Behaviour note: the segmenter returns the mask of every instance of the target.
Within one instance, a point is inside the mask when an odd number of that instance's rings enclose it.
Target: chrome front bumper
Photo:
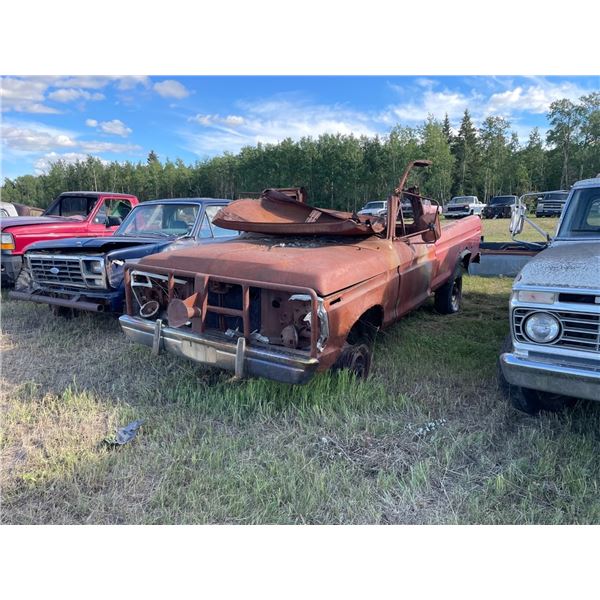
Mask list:
[[[170,353],[186,357],[199,363],[213,366],[234,372],[238,376],[256,376],[291,384],[302,384],[308,382],[313,376],[319,364],[317,359],[295,353],[281,351],[272,346],[258,347],[247,345],[244,338],[238,338],[236,344],[208,334],[197,334],[166,326],[159,320],[154,322],[139,318],[124,315],[119,318],[122,329],[127,337],[137,343],[152,347],[155,354],[164,350]]]
[[[600,401],[600,371],[593,368],[588,369],[532,360],[528,358],[520,357],[512,353],[503,353],[500,358],[500,362],[503,374],[507,381],[513,385],[573,397],[591,400]]]

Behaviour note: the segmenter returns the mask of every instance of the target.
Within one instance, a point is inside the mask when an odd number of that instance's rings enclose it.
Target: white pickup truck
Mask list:
[[[447,203],[443,210],[443,215],[447,218],[455,218],[473,215],[480,215],[487,204],[480,202],[477,196],[455,196]]]
[[[600,401],[600,177],[577,182],[571,190],[558,225],[556,237],[544,249],[525,265],[515,279],[510,302],[510,319],[511,333],[507,339],[499,360],[499,377],[501,386],[517,409],[533,414],[543,410],[558,410],[574,398]],[[515,236],[521,232],[526,216],[526,209],[523,203],[518,203],[513,213],[510,230]]]

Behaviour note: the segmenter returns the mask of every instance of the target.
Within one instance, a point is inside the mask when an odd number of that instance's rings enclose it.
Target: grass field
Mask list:
[[[155,359],[147,348],[127,343],[113,317],[87,315],[70,320],[54,319],[46,306],[2,299],[2,346],[1,521],[7,523],[600,523],[599,481],[600,405],[582,401],[566,413],[530,418],[511,409],[496,388],[497,353],[507,330],[507,304],[511,280],[466,277],[464,311],[455,316],[438,316],[430,303],[377,337],[374,374],[362,383],[344,373],[320,375],[308,385],[291,387],[262,380],[231,381],[228,374],[164,354]],[[102,442],[117,427],[140,417],[146,422],[134,442],[115,450]]]
[[[486,242],[508,241],[510,239],[509,226],[509,219],[482,219],[483,235]],[[552,236],[554,236],[558,222],[558,218],[546,217],[537,218],[532,216],[528,217],[536,224]],[[544,237],[526,222],[524,225],[523,231],[517,238],[526,241],[531,241],[542,242]]]

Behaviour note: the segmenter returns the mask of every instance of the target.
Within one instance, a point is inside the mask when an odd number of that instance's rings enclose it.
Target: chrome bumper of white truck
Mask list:
[[[570,366],[533,360],[529,358],[521,357],[513,353],[503,353],[500,358],[500,362],[503,374],[507,381],[513,385],[583,399],[600,401],[600,370],[593,367],[587,368],[583,366]]]

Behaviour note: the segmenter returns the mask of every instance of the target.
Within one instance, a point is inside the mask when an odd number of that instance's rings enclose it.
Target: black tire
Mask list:
[[[350,332],[339,357],[333,367],[336,370],[346,369],[352,372],[357,378],[366,379],[369,375],[372,363],[374,342],[376,330],[372,329],[368,326],[358,322],[354,326]]]
[[[26,291],[30,292],[32,289],[33,279],[29,270],[24,264],[19,273],[15,281],[14,286],[15,291]]]
[[[498,360],[497,370],[499,387],[507,399],[509,399],[514,408],[529,415],[535,415],[542,411],[551,412],[559,412],[568,406],[573,404],[573,399],[567,398],[559,395],[513,385],[506,380],[502,371],[500,360]],[[501,354],[512,351],[513,347],[510,333],[504,340],[501,350]]]
[[[434,292],[434,304],[436,311],[442,314],[454,314],[460,311],[462,296],[462,269],[459,269],[457,274],[456,274],[445,284]]]
[[[68,319],[78,316],[78,312],[74,309],[67,307],[55,305],[48,305],[53,315],[57,317]]]

